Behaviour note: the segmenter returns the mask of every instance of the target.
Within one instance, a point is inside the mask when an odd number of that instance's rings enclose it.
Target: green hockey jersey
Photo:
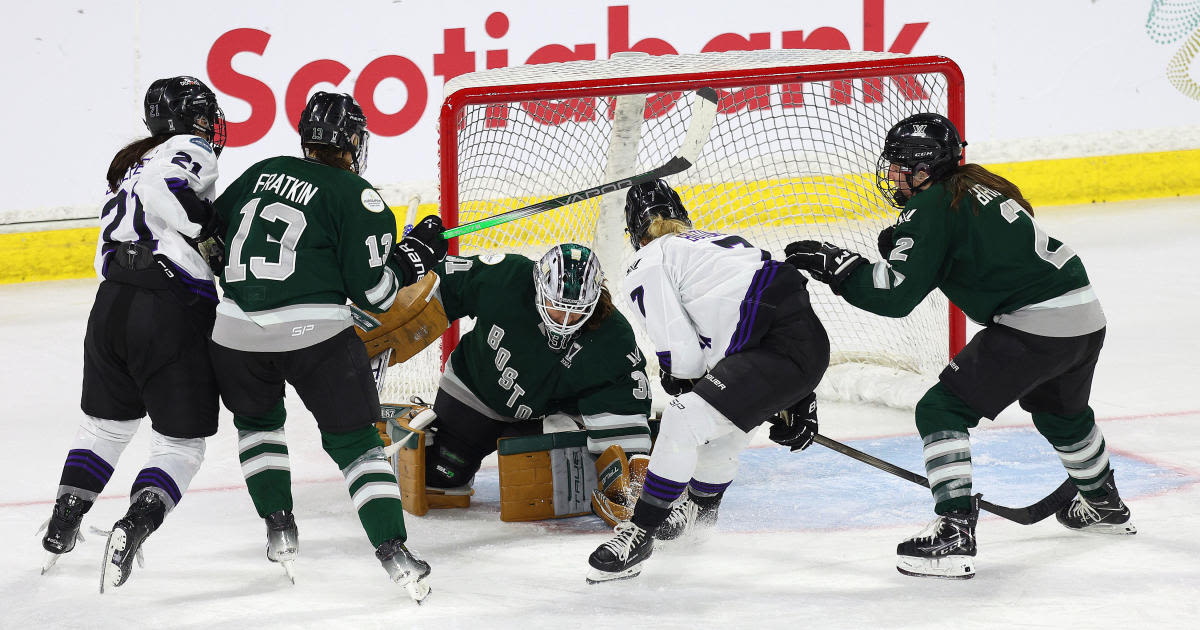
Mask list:
[[[1001,323],[1036,334],[1051,336],[1076,336],[1096,331],[1105,325],[1103,313],[1092,289],[1082,261],[1067,245],[1049,236],[1020,204],[983,185],[975,185],[963,196],[957,209],[950,208],[951,193],[941,181],[911,197],[898,218],[893,237],[894,247],[887,260],[857,268],[841,286],[842,297],[855,306],[888,317],[906,316],[933,288],[938,288],[971,319],[982,324]]]
[[[581,417],[588,432],[589,450],[599,453],[609,444],[621,444],[627,452],[648,452],[650,445],[647,420],[652,395],[645,372],[646,363],[627,319],[616,309],[596,329],[581,331],[564,351],[551,350],[535,305],[534,261],[519,255],[486,255],[466,258],[448,256],[436,269],[442,280],[438,291],[449,320],[476,317],[474,328],[462,336],[449,361],[440,387],[486,416],[503,421],[534,419],[557,412]]]
[[[389,308],[404,276],[388,255],[396,238],[396,218],[375,189],[355,173],[306,159],[284,156],[261,161],[244,172],[215,201],[216,210],[227,223],[226,242],[227,263],[220,278],[223,296],[212,338],[224,346],[253,351],[281,351],[310,346],[330,337],[352,324],[346,299],[375,313]]]

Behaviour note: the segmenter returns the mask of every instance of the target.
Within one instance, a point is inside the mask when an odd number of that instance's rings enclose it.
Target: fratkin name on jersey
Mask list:
[[[212,202],[218,173],[216,156],[208,142],[198,136],[176,134],[146,153],[141,160],[129,169],[115,192],[110,191],[101,214],[101,227],[94,265],[97,275],[104,279],[106,257],[119,243],[137,241],[152,248],[156,254],[164,256],[192,278],[211,282],[214,277],[209,266],[187,239],[198,235],[202,226],[191,221],[176,192],[188,188],[203,200]]]
[[[662,367],[678,378],[698,378],[726,356],[741,350],[754,326],[759,299],[780,265],[766,251],[756,248],[741,237],[695,230],[656,239],[639,250],[627,270],[624,288],[634,313],[648,333]]]

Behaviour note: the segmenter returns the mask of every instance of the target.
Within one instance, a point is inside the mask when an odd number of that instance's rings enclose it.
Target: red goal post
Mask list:
[[[829,240],[876,259],[875,236],[897,215],[874,186],[875,164],[886,130],[900,118],[923,110],[946,114],[965,133],[963,76],[956,63],[946,57],[846,51],[773,50],[652,57],[638,54],[603,60],[511,67],[467,74],[448,81],[439,119],[440,208],[446,226],[454,226],[624,177],[662,164],[678,148],[687,126],[694,89],[706,86],[719,90],[717,121],[695,166],[667,180],[679,190],[698,228],[745,235],[750,242],[781,257],[783,245],[800,237]],[[965,342],[964,316],[937,292],[907,318],[891,320],[856,311],[817,283],[809,283],[814,304],[831,334],[835,364],[875,365],[887,370],[925,375],[936,372]],[[632,253],[623,236],[623,191],[451,240],[451,253],[518,252],[535,258],[558,241],[582,242],[597,250],[618,306],[625,307],[619,288],[626,258]],[[408,376],[402,390],[431,394],[427,364],[422,377]],[[451,328],[443,342],[432,378],[457,341],[457,330]]]

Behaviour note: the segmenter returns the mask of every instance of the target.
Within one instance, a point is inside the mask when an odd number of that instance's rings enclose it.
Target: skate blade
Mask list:
[[[1133,535],[1137,533],[1137,529],[1131,522],[1117,524],[1103,523],[1097,523],[1075,530],[1090,534],[1109,535]]]
[[[416,579],[405,585],[405,587],[412,600],[419,605],[423,604],[424,600],[431,594],[431,588],[424,579]]]
[[[42,565],[41,574],[44,575],[54,566],[62,554],[58,554],[51,552],[47,552],[47,555]]]
[[[289,559],[287,560],[280,560],[278,561],[283,568],[288,578],[294,586],[296,582],[293,568],[294,560]]]
[[[122,572],[119,566],[113,563],[113,557],[116,553],[124,550],[127,542],[126,533],[119,528],[114,528],[108,538],[103,558],[99,591],[104,594],[106,586],[115,588],[124,582],[122,578]]]
[[[917,577],[930,577],[944,579],[972,579],[975,575],[973,557],[959,555],[940,558],[921,558],[905,556],[898,556],[896,567],[901,574]]]
[[[613,572],[609,572],[594,568],[590,568],[586,578],[587,584],[592,584],[629,579],[636,577],[640,574],[642,567],[640,563],[623,571]]]

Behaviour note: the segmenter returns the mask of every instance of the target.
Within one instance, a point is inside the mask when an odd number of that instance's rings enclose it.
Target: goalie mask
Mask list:
[[[656,215],[666,219],[675,219],[691,225],[688,215],[677,192],[661,178],[631,187],[627,195],[625,210],[626,228],[634,251],[640,249],[642,240]]]
[[[207,138],[218,156],[226,143],[226,125],[223,113],[217,104],[216,94],[199,80],[189,76],[178,76],[154,81],[148,89],[144,101],[145,125],[152,135],[166,134],[171,135],[190,134]]]
[[[301,114],[298,126],[302,147],[325,146],[348,152],[351,157],[351,169],[357,175],[366,170],[369,134],[366,128],[367,122],[361,108],[349,94],[330,93],[321,91],[313,94]]]
[[[914,179],[917,174],[924,172],[931,183],[942,179],[952,172],[962,157],[962,149],[965,145],[952,121],[936,113],[921,113],[905,118],[892,127],[885,138],[883,150],[877,161],[877,186],[896,208],[903,208],[915,189]],[[908,189],[900,186],[897,176],[902,177]]]
[[[601,296],[603,274],[598,260],[592,250],[582,245],[574,244],[557,245],[545,254],[535,266],[533,279],[536,291],[536,307],[544,325],[550,348],[557,350],[564,349],[594,311]]]

